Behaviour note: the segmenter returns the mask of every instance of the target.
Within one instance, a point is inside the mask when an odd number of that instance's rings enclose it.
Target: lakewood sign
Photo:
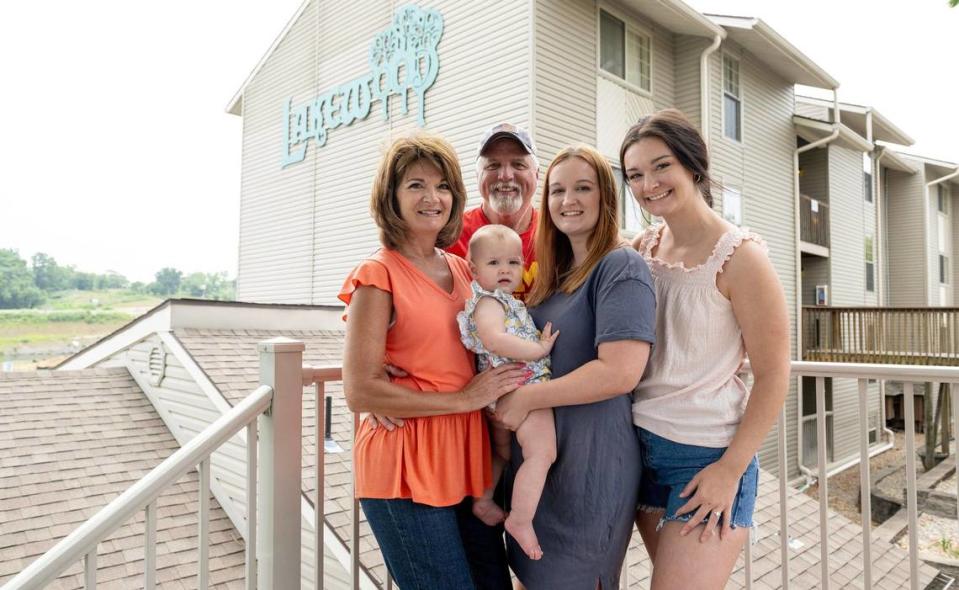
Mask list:
[[[330,130],[349,125],[368,116],[375,102],[380,101],[384,119],[389,120],[389,98],[400,95],[402,114],[408,113],[407,92],[412,89],[418,100],[418,125],[425,125],[424,102],[426,90],[435,82],[439,67],[437,47],[443,31],[443,19],[439,11],[408,5],[397,10],[391,27],[374,38],[369,47],[370,73],[329,90],[306,103],[294,107],[292,97],[284,104],[283,135],[284,151],[282,161],[282,167],[304,161],[310,140],[318,147],[325,146]]]

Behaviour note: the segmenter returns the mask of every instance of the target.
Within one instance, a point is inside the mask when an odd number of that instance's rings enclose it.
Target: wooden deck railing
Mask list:
[[[805,306],[802,312],[803,346],[803,360],[810,361],[951,366],[959,366],[959,308],[933,307],[894,308],[890,307],[835,307]]]
[[[814,199],[806,195],[800,195],[800,236],[802,241],[829,248],[830,244],[829,207],[827,203]]]

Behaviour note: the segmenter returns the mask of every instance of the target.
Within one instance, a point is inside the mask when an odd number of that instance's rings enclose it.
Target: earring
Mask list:
[[[698,174],[696,174],[695,177],[695,182],[697,183],[701,183],[703,179],[702,175]]]

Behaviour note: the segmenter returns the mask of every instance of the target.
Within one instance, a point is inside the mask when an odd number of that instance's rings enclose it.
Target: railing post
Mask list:
[[[300,557],[301,551],[302,388],[302,358],[305,345],[301,342],[285,338],[275,338],[259,343],[257,347],[260,358],[260,382],[273,388],[274,392],[271,408],[259,418],[258,504],[257,513],[259,517],[257,566],[259,587],[265,590],[299,589],[301,573]]]

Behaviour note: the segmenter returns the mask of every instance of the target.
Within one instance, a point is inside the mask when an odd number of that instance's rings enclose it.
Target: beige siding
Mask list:
[[[381,154],[391,137],[415,131],[419,112],[415,95],[410,91],[408,114],[402,114],[400,97],[391,97],[389,121],[384,119],[380,102],[374,103],[368,118],[329,131],[327,145],[320,147],[309,141],[306,160],[281,169],[283,104],[291,95],[298,105],[331,88],[368,73],[368,50],[374,35],[390,26],[397,3],[385,0],[345,4],[320,1],[318,20],[315,3],[309,6],[248,86],[244,96],[244,140],[239,299],[261,302],[338,303],[335,296],[347,272],[380,244],[368,211],[370,184]],[[459,153],[472,203],[476,203],[474,166],[476,144],[483,131],[498,120],[529,125],[530,51],[529,47],[530,7],[528,3],[456,2],[451,0],[430,5],[444,16],[444,33],[439,45],[439,75],[425,96],[426,129],[444,135]],[[501,26],[476,27],[495,11]]]
[[[784,287],[789,309],[791,324],[790,335],[795,353],[796,258],[794,220],[793,157],[795,146],[795,134],[792,121],[794,109],[793,86],[779,77],[734,43],[727,41],[710,59],[710,114],[712,173],[726,185],[741,191],[743,224],[763,235],[768,244],[770,258]],[[725,51],[740,59],[740,81],[743,98],[743,142],[739,143],[724,137],[722,133],[722,56]],[[798,475],[795,388],[791,387],[786,406],[787,415],[788,475]],[[759,452],[761,462],[770,466],[775,465],[777,449],[775,432],[771,432]],[[721,196],[717,194],[716,208],[722,210]]]
[[[830,281],[830,268],[829,259],[809,254],[804,254],[801,261],[802,267],[801,277],[802,285],[801,297],[803,305],[815,305],[815,290],[817,285],[829,285]]]
[[[927,306],[926,283],[926,254],[924,244],[923,201],[924,190],[922,173],[911,174],[887,169],[887,188],[885,206],[887,229],[886,235],[888,251],[887,265],[888,291],[888,304],[894,306]]]
[[[682,111],[692,123],[701,129],[701,110],[700,55],[710,43],[709,39],[685,35],[674,35],[674,83],[675,107]]]
[[[587,117],[595,119],[596,145],[600,152],[613,160],[618,160],[619,148],[626,131],[642,117],[664,108],[675,106],[673,34],[640,14],[611,4],[608,9],[619,18],[623,18],[626,22],[651,36],[652,71],[651,94],[631,88],[614,77],[601,72],[596,65],[597,59],[594,48],[592,59],[594,76],[596,80],[596,114],[590,113]],[[597,14],[594,9],[591,23],[595,32]],[[543,99],[537,94],[537,102]]]
[[[830,238],[831,288],[831,304],[838,306],[856,306],[865,304],[865,281],[864,236],[868,233],[874,234],[874,230],[867,222],[865,211],[867,204],[864,199],[861,152],[831,144],[828,148],[829,170],[829,198],[831,234]]]
[[[312,97],[316,87],[314,42],[316,19],[316,2],[307,7],[257,75],[247,87],[243,99],[243,135],[237,299],[246,301],[308,303],[310,294],[313,237],[311,228],[313,203],[309,191],[313,181],[312,150],[308,152],[306,161],[285,169],[281,169],[281,157],[285,140],[282,136],[282,117],[284,104],[291,96],[297,105]]]
[[[816,148],[799,154],[800,180],[800,192],[817,200],[828,204],[830,200],[829,187],[829,159],[828,148]]]
[[[444,16],[444,33],[438,47],[440,65],[437,80],[426,94],[426,129],[441,134],[451,142],[459,155],[471,204],[477,203],[474,162],[477,142],[484,131],[498,120],[529,125],[530,51],[529,47],[530,11],[529,3],[461,2],[449,0],[430,4]],[[331,304],[349,270],[378,246],[375,228],[368,213],[370,183],[382,150],[393,136],[416,131],[417,102],[411,99],[409,114],[402,115],[398,98],[392,99],[390,121],[384,121],[377,106],[367,119],[333,131],[329,145],[316,151],[316,239],[312,304]],[[321,62],[319,87],[324,88],[353,79],[367,71],[367,48],[374,34],[388,27],[395,3],[356,3],[348,11],[342,3],[323,2],[320,56],[330,56],[329,62]],[[495,27],[476,26],[487,19],[495,11],[499,25]]]
[[[950,184],[950,195],[949,199],[950,205],[950,214],[952,238],[950,244],[953,249],[953,255],[951,259],[950,278],[950,285],[952,289],[953,298],[951,304],[953,306],[959,306],[959,289],[956,289],[956,281],[959,276],[959,256],[956,256],[957,252],[955,245],[957,236],[959,238],[959,207],[959,192]]]
[[[580,0],[565,0],[559,1],[535,0],[535,31],[534,129],[531,130],[536,140],[543,172],[554,155],[566,145],[580,142],[595,145],[597,141],[597,35],[597,12],[593,3]]]
[[[830,121],[830,113],[831,109],[823,106],[814,105],[798,101],[796,103],[796,114],[802,116],[823,121]]]

